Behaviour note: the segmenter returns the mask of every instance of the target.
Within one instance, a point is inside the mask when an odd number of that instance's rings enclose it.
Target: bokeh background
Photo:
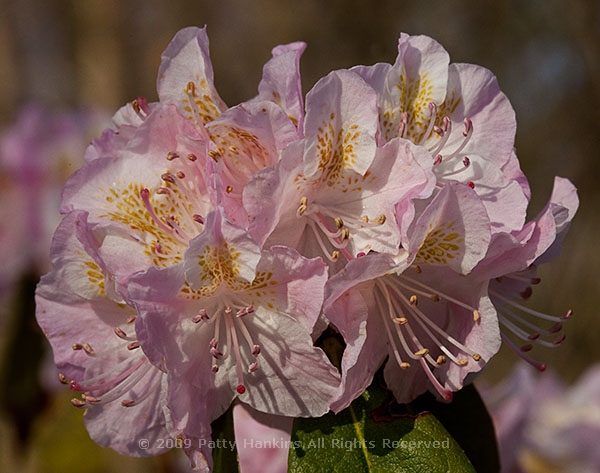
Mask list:
[[[567,339],[558,350],[537,349],[535,353],[568,382],[574,382],[584,369],[600,359],[598,307],[600,255],[600,2],[589,0],[426,1],[305,0],[299,1],[249,0],[0,0],[0,130],[11,127],[24,105],[39,101],[53,111],[97,108],[112,114],[119,106],[139,96],[156,101],[155,86],[160,54],[179,28],[208,25],[216,87],[230,106],[255,95],[263,66],[275,45],[300,40],[309,43],[301,63],[304,91],[308,91],[317,80],[333,69],[396,60],[398,33],[425,34],[437,39],[449,52],[453,62],[470,62],[492,69],[516,110],[518,125],[516,143],[518,157],[534,191],[530,211],[533,217],[547,201],[555,174],[569,178],[578,188],[582,202],[559,259],[541,270],[542,284],[534,290],[533,303],[539,310],[559,315],[571,307],[575,315],[566,328]],[[31,291],[37,277],[36,273],[22,276],[20,284],[2,303],[0,330],[0,466],[1,471],[48,472],[172,471],[173,455],[144,460],[125,458],[92,443],[84,430],[80,412],[70,406],[68,392],[40,390],[36,371],[44,362],[44,347],[32,317]],[[509,371],[517,358],[505,349],[492,361],[483,379],[494,383]],[[10,247],[0,248],[3,261]]]

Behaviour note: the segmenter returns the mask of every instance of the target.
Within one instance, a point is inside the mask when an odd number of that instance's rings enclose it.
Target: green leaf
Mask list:
[[[213,473],[229,473],[239,471],[238,459],[236,449],[230,446],[235,445],[235,439],[233,421],[233,403],[224,414],[213,422],[211,426],[213,434],[212,439],[216,447],[212,449],[213,465]]]
[[[400,414],[393,409],[394,403],[390,401],[387,391],[373,385],[348,408],[338,414],[329,413],[320,418],[295,419],[289,458],[289,471],[295,473],[337,472],[350,473],[376,472],[381,473],[475,473],[474,469],[463,450],[432,413],[426,411],[416,415]]]

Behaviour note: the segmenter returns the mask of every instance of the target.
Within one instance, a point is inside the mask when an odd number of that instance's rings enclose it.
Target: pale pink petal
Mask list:
[[[488,70],[482,67],[470,64],[450,64],[449,69],[448,89],[446,101],[439,114],[451,118],[453,131],[448,139],[441,154],[445,156],[462,145],[464,138],[460,132],[463,128],[463,120],[467,118],[471,120],[473,129],[472,134],[460,152],[465,155],[476,154],[493,161],[499,166],[503,166],[508,160],[513,150],[516,127],[515,113],[509,101],[500,89],[495,76]]]
[[[223,219],[220,211],[216,210],[208,214],[205,225],[205,231],[191,241],[185,254],[184,271],[186,280],[192,289],[197,289],[211,285],[216,282],[220,282],[222,278],[233,276],[245,282],[253,282],[256,272],[256,267],[260,258],[260,250],[257,244],[243,228],[235,225]],[[218,261],[216,272],[212,265]],[[226,265],[222,270],[220,264]]]
[[[205,124],[215,119],[227,108],[214,87],[213,78],[213,70],[209,52],[209,41],[205,28],[188,27],[179,31],[162,54],[157,84],[158,94],[161,102],[176,104],[180,113],[197,125]]]
[[[257,101],[237,106],[227,110],[217,119],[207,125],[207,131],[212,138],[212,143],[215,148],[209,152],[216,161],[214,168],[217,174],[216,185],[219,202],[224,207],[227,217],[233,222],[241,226],[248,226],[247,217],[242,200],[243,189],[254,174],[278,161],[282,149],[297,138],[297,131],[292,122],[281,108],[271,102]]]
[[[364,82],[358,75],[348,71],[335,71],[319,81],[307,95],[307,111],[304,132],[307,142],[304,158],[305,165],[304,174],[308,179],[319,173],[324,181],[336,181],[346,170],[352,170],[360,175],[364,175],[374,158],[376,147],[375,137],[377,130],[377,107],[375,91]]]
[[[287,473],[289,447],[291,443],[291,432],[294,418],[269,415],[255,410],[244,404],[239,403],[234,406],[233,411],[235,438],[240,468],[245,473]]]
[[[256,100],[264,100],[271,101],[281,107],[300,132],[303,130],[304,114],[304,107],[299,65],[300,57],[306,48],[306,44],[302,42],[296,42],[285,45],[281,45],[273,48],[272,53],[273,57],[263,66],[263,75],[258,87],[259,94]]]
[[[425,134],[432,116],[430,107],[431,103],[439,105],[445,100],[447,87],[449,58],[448,54],[439,43],[426,36],[411,36],[401,33],[398,44],[398,56],[386,79],[384,88],[380,93],[380,119],[383,138],[387,141],[399,135],[403,112],[408,114],[408,123],[406,129],[401,136],[407,137],[418,144],[426,138]]]
[[[136,314],[134,309],[118,300],[112,300],[105,290],[110,280],[96,254],[91,256],[86,249],[94,253],[93,238],[86,225],[84,213],[73,212],[65,217],[56,234],[53,245],[53,271],[43,277],[36,291],[36,317],[54,350],[54,358],[63,383],[70,384],[72,390],[83,394],[83,398],[75,398],[74,405],[86,409],[86,425],[91,437],[102,446],[108,446],[123,454],[139,456],[155,455],[160,452],[158,441],[167,435],[165,418],[161,406],[164,400],[163,373],[149,363],[142,352],[131,345],[135,340],[135,333],[130,321]],[[139,442],[142,437],[149,440],[149,449],[141,448]]]
[[[331,407],[334,412],[338,412],[345,408],[371,384],[374,375],[388,354],[387,343],[381,343],[385,329],[380,319],[372,312],[378,309],[366,303],[372,300],[373,280],[391,270],[396,264],[386,256],[373,253],[352,261],[342,270],[329,279],[327,286],[327,296],[324,306],[324,314],[342,336],[346,344],[341,362],[341,383]]]
[[[484,257],[487,251],[491,237],[489,220],[482,202],[475,192],[467,186],[457,183],[448,183],[439,192],[418,218],[410,237],[410,252],[414,255],[416,264],[430,264],[447,265],[459,273],[466,274]]]

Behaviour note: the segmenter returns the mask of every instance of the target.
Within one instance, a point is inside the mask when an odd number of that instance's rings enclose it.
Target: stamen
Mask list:
[[[200,309],[198,313],[192,319],[192,320],[194,323],[198,323],[201,321],[205,320],[209,320],[209,316],[206,310],[204,309]]]
[[[518,303],[512,299],[503,295],[500,292],[493,289],[489,290],[490,295],[521,311],[531,315],[537,318],[554,322],[560,322],[560,321],[570,317],[572,315],[572,311],[568,311],[566,314],[561,317],[552,316],[532,309],[528,307]]]
[[[473,131],[473,126],[472,122],[469,118],[465,118],[463,122],[464,126],[463,135],[464,139],[460,145],[452,152],[448,154],[448,157],[453,157],[459,154],[465,147],[469,141],[472,135]]]
[[[140,189],[140,196],[145,207],[153,221],[164,231],[169,234],[180,236],[175,232],[174,232],[172,227],[167,226],[156,214],[152,205],[149,200],[150,191],[146,188]]]
[[[433,385],[442,398],[446,401],[450,401],[453,396],[451,391],[443,387],[437,378],[433,374],[430,368],[425,359],[421,358],[420,362],[424,370],[426,375],[429,380]]]
[[[402,359],[395,343],[393,337],[385,311],[379,298],[376,298],[376,304],[377,302],[379,312],[382,317],[384,324],[385,329],[388,337],[389,346],[392,350],[394,356],[399,366],[401,367],[405,364]],[[377,288],[379,285],[377,283]],[[407,365],[410,366],[410,364]]]
[[[139,368],[143,365],[145,359],[141,357],[138,361],[132,362],[129,358],[115,366],[115,371],[119,371],[122,367],[126,367],[117,376],[109,380],[105,380],[110,373],[103,373],[98,376],[85,380],[85,386],[76,381],[71,381],[70,386],[71,390],[80,392],[107,391],[120,384]]]
[[[452,171],[445,172],[443,175],[444,178],[455,176],[463,172],[469,168],[470,166],[470,159],[466,156],[464,156],[462,161],[463,167]]]
[[[390,289],[396,294],[399,299],[415,316],[415,320],[438,347],[453,361],[459,365],[466,364],[466,359],[464,363],[461,359],[457,359],[431,331],[431,329],[464,353],[471,357],[478,362],[481,358],[480,354],[474,352],[461,343],[442,329],[436,324],[422,311],[413,302],[404,295],[396,285],[390,285]],[[398,286],[406,288],[408,285],[397,282]]]
[[[132,407],[138,405],[147,399],[159,389],[161,382],[161,377],[156,370],[150,369],[144,373],[144,377],[148,375],[151,379],[141,385],[144,387],[141,393],[135,393],[135,399],[125,399],[121,400],[121,405],[124,407]],[[106,402],[106,398],[103,398],[103,401]],[[143,379],[143,377],[139,380]]]
[[[400,121],[398,129],[398,136],[402,138],[405,136],[406,131],[408,127],[408,113],[406,112],[402,112],[400,116]]]
[[[58,376],[59,382],[66,385],[71,383],[71,380],[64,375],[63,373],[59,373]]]
[[[450,136],[452,128],[452,123],[449,117],[443,117],[443,127],[436,131],[441,137],[440,141],[435,149],[430,150],[433,156],[437,156],[440,155],[440,162],[441,160],[441,156],[440,152],[443,148],[447,142]]]
[[[300,200],[300,204],[297,210],[297,215],[300,216],[298,217],[303,216],[307,209],[307,201],[308,203],[307,197],[303,196]]]
[[[430,295],[437,296],[469,311],[473,313],[473,318],[479,320],[480,315],[477,309],[438,290],[434,290],[430,287],[423,283],[413,278],[406,276],[400,276],[402,280],[407,281],[427,290],[431,291]],[[419,291],[407,285],[402,286],[414,292],[418,292]],[[416,272],[419,273],[418,269]],[[477,315],[475,314],[477,311]]]
[[[150,109],[147,102],[145,98],[140,96],[135,99],[131,102],[132,107],[137,115],[144,120],[150,113]]]
[[[128,336],[124,330],[123,330],[119,327],[114,327],[114,329],[113,329],[116,335],[121,339],[128,341],[134,341],[137,339],[136,338]]]
[[[91,355],[91,356],[95,355],[95,351],[94,350],[89,343],[84,343],[82,346],[82,347],[86,354]]]
[[[334,262],[338,259],[340,254],[338,250],[334,251],[330,254],[323,241],[321,236],[321,232],[317,231],[314,220],[310,219],[308,226],[312,231],[322,252],[326,256],[329,261]]]
[[[547,365],[536,360],[528,356],[507,336],[501,331],[500,335],[503,342],[507,344],[512,350],[515,353],[522,359],[532,366],[541,371],[546,371]]]
[[[429,102],[428,106],[430,113],[429,121],[428,126],[426,130],[422,136],[419,142],[415,144],[422,145],[428,139],[432,132],[437,114],[437,105],[433,102]]]
[[[237,335],[233,321],[230,315],[226,313],[224,316],[228,332],[231,336],[233,352],[234,352],[235,358],[236,371],[238,379],[237,393],[241,395],[245,393],[246,389],[244,385],[242,368],[241,357]]]
[[[87,406],[87,403],[81,399],[73,398],[72,400],[71,398],[71,403],[74,407],[81,408]]]

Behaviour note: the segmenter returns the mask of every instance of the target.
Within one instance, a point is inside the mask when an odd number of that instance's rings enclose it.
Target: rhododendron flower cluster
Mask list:
[[[113,126],[92,142],[86,153],[87,164],[70,177],[63,191],[62,211],[65,215],[54,237],[52,252],[53,270],[42,279],[37,290],[37,318],[52,345],[62,381],[78,394],[72,404],[86,410],[87,429],[96,442],[133,456],[159,453],[155,438],[180,438],[195,469],[211,468],[211,425],[234,401],[267,415],[313,417],[345,408],[368,387],[379,369],[398,402],[409,402],[428,389],[446,401],[485,366],[504,340],[524,357],[535,342],[555,346],[562,340],[561,317],[534,312],[517,299],[528,298],[537,265],[555,253],[578,206],[575,188],[565,179],[557,179],[549,204],[535,220],[525,223],[530,191],[513,149],[516,126],[514,111],[490,71],[471,64],[451,64],[447,52],[430,37],[400,35],[396,62],[334,71],[318,81],[304,97],[298,69],[304,43],[277,46],[265,67],[255,98],[228,108],[215,89],[206,30],[188,27],[178,33],[163,54],[158,77],[158,102],[137,98],[114,114]],[[317,341],[328,326],[344,340],[341,361],[323,350]],[[149,448],[140,449],[137,439],[150,439]]]

